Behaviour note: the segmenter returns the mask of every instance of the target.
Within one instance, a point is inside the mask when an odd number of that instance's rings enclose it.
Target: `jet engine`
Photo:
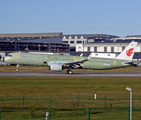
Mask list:
[[[54,71],[62,71],[63,70],[63,66],[61,64],[57,63],[52,63],[49,68],[49,70]]]

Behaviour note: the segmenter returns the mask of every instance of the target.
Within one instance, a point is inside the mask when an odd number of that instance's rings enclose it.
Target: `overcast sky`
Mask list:
[[[141,35],[141,0],[0,0],[0,33],[32,33],[55,32],[63,32],[63,34],[108,34],[121,36],[132,35]]]

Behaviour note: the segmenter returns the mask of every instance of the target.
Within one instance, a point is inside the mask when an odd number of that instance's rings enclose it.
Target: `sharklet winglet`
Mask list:
[[[87,58],[87,60],[90,60],[92,55],[92,52]]]

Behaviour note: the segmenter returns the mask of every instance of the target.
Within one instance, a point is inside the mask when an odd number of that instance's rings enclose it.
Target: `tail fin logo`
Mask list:
[[[129,50],[126,50],[126,54],[127,56],[131,56],[132,53],[133,55],[133,52],[134,48],[130,48]]]

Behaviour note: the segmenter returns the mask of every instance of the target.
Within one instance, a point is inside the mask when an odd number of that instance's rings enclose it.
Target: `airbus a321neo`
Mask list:
[[[8,54],[9,55],[5,57],[5,61],[6,63],[15,64],[17,65],[16,70],[17,72],[18,70],[19,65],[25,65],[44,66],[49,66],[49,70],[54,71],[61,71],[66,68],[68,69],[67,72],[68,74],[72,74],[73,73],[71,69],[75,68],[92,69],[102,70],[103,69],[111,69],[125,67],[134,65],[134,63],[132,60],[137,43],[138,42],[131,42],[117,57],[113,58],[106,58],[90,57],[92,56],[92,52],[88,57],[76,56],[62,55],[44,54],[25,53],[19,52],[12,53]]]

